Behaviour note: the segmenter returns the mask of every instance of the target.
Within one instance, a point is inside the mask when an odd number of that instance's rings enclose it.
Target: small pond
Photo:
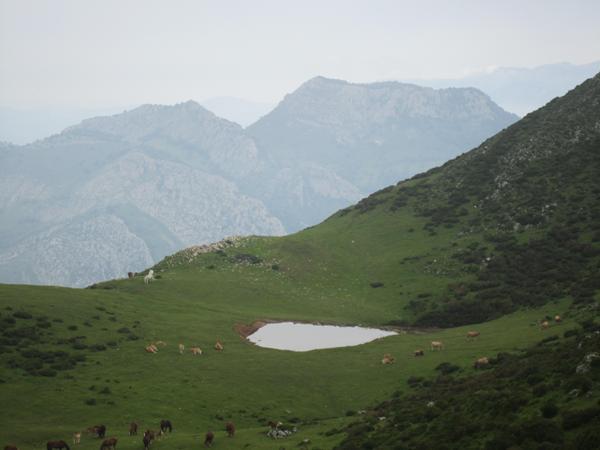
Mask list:
[[[353,346],[369,342],[376,339],[397,334],[392,331],[371,328],[342,326],[322,325],[288,322],[270,323],[263,326],[246,338],[261,347],[284,350],[299,351],[306,351],[320,349]]]

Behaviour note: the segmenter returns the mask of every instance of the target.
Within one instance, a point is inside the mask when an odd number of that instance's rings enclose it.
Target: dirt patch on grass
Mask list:
[[[272,323],[276,321],[262,320],[258,320],[249,324],[237,323],[234,325],[234,329],[241,337],[245,339],[252,334],[261,328],[269,323]]]

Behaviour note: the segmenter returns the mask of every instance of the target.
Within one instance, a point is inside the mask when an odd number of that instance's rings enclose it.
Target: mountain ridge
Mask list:
[[[21,276],[14,278],[6,256],[20,249],[19,270],[24,274],[28,263],[32,267],[42,260],[31,242],[38,242],[43,248],[45,240],[33,237],[52,229],[55,236],[62,236],[85,215],[95,210],[98,217],[117,217],[109,222],[145,241],[146,249],[132,251],[131,271],[139,270],[149,251],[155,261],[176,250],[176,246],[208,243],[230,235],[249,234],[282,234],[313,225],[339,209],[360,199],[373,186],[380,188],[391,178],[395,179],[430,167],[511,121],[514,117],[492,106],[483,95],[472,90],[449,90],[440,97],[430,89],[394,86],[389,97],[386,86],[356,85],[321,77],[308,81],[276,108],[286,108],[290,98],[302,98],[302,109],[292,113],[295,133],[284,136],[284,145],[299,150],[295,158],[282,158],[279,147],[264,144],[271,141],[253,133],[254,126],[243,129],[237,124],[218,117],[197,102],[189,101],[169,106],[148,104],[117,115],[87,119],[59,134],[26,146],[3,148],[1,172],[4,191],[0,228],[3,232],[0,248],[0,279],[7,281],[56,283],[52,279]],[[419,107],[433,117],[427,118],[397,112],[398,107],[405,112]],[[91,276],[77,281],[60,278],[61,283],[83,285],[98,281]],[[414,91],[420,100],[411,103],[394,89]],[[100,271],[118,276],[127,262],[113,261],[114,269]],[[76,254],[65,260],[78,267],[88,264]],[[276,122],[266,127],[267,134],[286,131]],[[408,136],[409,149],[393,140],[399,136]],[[469,120],[463,121],[457,112],[468,109]],[[92,263],[93,268],[76,272],[93,274],[99,269]],[[318,96],[312,92],[310,85],[320,85]],[[119,188],[108,189],[107,180]],[[320,132],[335,128],[335,134]],[[195,179],[192,187],[185,178]],[[482,102],[488,110],[476,107]],[[139,235],[140,230],[146,230],[147,236]],[[360,169],[346,170],[351,165]],[[413,153],[408,159],[401,155]]]

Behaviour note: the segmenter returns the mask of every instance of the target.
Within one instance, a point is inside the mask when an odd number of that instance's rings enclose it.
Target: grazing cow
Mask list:
[[[548,329],[549,327],[549,322],[547,320],[543,320],[545,321],[542,321],[540,325],[542,330]]]
[[[476,338],[480,336],[480,332],[476,331],[469,331],[467,334],[467,339],[472,339]]]
[[[148,430],[144,433],[143,439],[144,449],[145,450],[149,450],[150,445],[152,441],[154,438],[154,434],[152,431]]]
[[[47,450],[70,450],[70,448],[66,442],[62,440],[57,440],[59,441],[48,441],[46,445],[47,446]]]
[[[271,429],[275,429],[279,428],[282,424],[282,422],[279,422],[269,421],[268,424],[270,428]]]
[[[136,273],[134,272],[128,272],[128,274],[127,274],[129,279],[130,279],[134,278]]]
[[[147,275],[144,276],[144,282],[145,284],[149,284],[150,282],[155,280],[154,273],[155,272],[151,269],[150,269]]]
[[[227,433],[228,437],[233,437],[235,433],[235,427],[233,423],[231,422],[227,422],[225,426],[225,429]]]
[[[157,353],[158,351],[158,349],[155,344],[151,344],[145,347],[145,351],[149,353]]]
[[[180,343],[179,346],[179,353],[182,354],[184,353],[185,349],[185,347],[183,343]]]
[[[114,437],[110,437],[112,438],[105,439],[102,443],[100,450],[116,450],[117,440],[118,439]]]
[[[160,423],[160,431],[162,431],[164,433],[168,430],[170,434],[172,431],[172,425],[170,421],[170,420],[163,419]]]
[[[204,445],[207,447],[212,447],[212,446],[214,439],[214,433],[210,431],[206,433],[205,438]]]
[[[79,444],[81,440],[81,432],[77,432],[73,434],[73,443],[75,444]]]
[[[560,315],[555,315],[554,319],[556,323],[561,323],[562,321],[562,319]]]
[[[219,351],[223,351],[224,347],[222,343],[218,340],[217,341],[214,346],[215,350]]]
[[[383,356],[382,363],[382,364],[386,365],[387,364],[392,364],[395,360],[395,358],[390,354],[386,354]]]
[[[190,351],[192,354],[193,355],[202,355],[202,351],[201,348],[197,347],[192,347],[191,346]]]
[[[18,450],[18,448],[16,446],[12,445],[6,445],[4,448],[4,450]]]
[[[432,341],[431,344],[431,350],[439,350],[437,351],[443,350],[444,346],[442,342],[440,341]]]
[[[138,428],[138,424],[136,422],[132,422],[130,425],[129,430],[129,436],[137,435]]]
[[[104,425],[96,425],[91,428],[93,434],[94,434],[99,438],[104,438],[106,433],[106,426]]]
[[[420,349],[414,351],[414,355],[415,357],[419,357],[424,356],[424,350]]]
[[[486,367],[490,364],[489,361],[490,360],[486,357],[482,357],[480,358],[479,358],[475,361],[474,366],[475,369],[480,369]]]

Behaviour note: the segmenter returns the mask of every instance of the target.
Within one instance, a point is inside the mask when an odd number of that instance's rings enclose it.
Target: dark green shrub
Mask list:
[[[106,350],[106,346],[102,344],[93,344],[89,346],[89,350],[93,352],[105,351]]]
[[[563,413],[563,428],[566,430],[570,430],[579,427],[600,416],[600,407],[596,406],[591,407],[579,410],[574,410]]]
[[[250,254],[238,254],[234,256],[234,262],[241,263],[257,264],[263,261],[262,260],[262,259],[254,255]]]
[[[33,317],[30,313],[23,311],[18,311],[14,313],[13,312],[13,317],[21,319],[32,319]]]
[[[541,413],[544,418],[550,419],[554,417],[558,414],[558,408],[555,404],[551,402],[546,402],[540,409]]]
[[[74,331],[78,329],[79,328],[75,325],[71,325],[66,328],[69,330]]]
[[[546,384],[542,383],[537,385],[533,388],[532,392],[535,397],[541,397],[545,395],[549,390],[549,388]]]
[[[520,425],[517,430],[517,434],[520,436],[521,440],[532,440],[540,443],[544,442],[557,443],[562,443],[564,440],[564,436],[562,431],[553,421],[544,419],[534,419]]]
[[[456,365],[452,364],[448,362],[443,362],[436,367],[435,370],[440,372],[441,374],[446,375],[453,373],[461,369],[460,368],[460,367]]]
[[[373,288],[377,288],[385,286],[383,282],[375,281],[377,282],[370,282],[370,286]]]
[[[580,333],[579,329],[571,329],[566,331],[565,331],[563,335],[564,338],[568,338],[571,337],[576,336]]]
[[[416,386],[421,383],[424,379],[423,377],[415,376],[411,376],[407,379],[407,383],[412,387]]]
[[[579,433],[576,437],[574,441],[574,448],[578,450],[596,450],[599,448],[600,438],[600,427],[594,427],[596,428],[589,429]]]
[[[568,379],[564,385],[565,391],[569,392],[575,389],[579,390],[582,393],[587,393],[591,389],[593,384],[591,379],[584,375],[577,375]]]
[[[86,399],[84,402],[86,405],[93,406],[97,404],[97,402],[95,398],[89,398],[91,399]]]

